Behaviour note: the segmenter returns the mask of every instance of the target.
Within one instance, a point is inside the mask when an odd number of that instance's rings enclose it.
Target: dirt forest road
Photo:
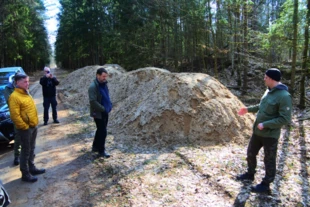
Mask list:
[[[81,168],[81,163],[78,158],[79,154],[77,152],[79,147],[70,142],[65,139],[74,129],[70,124],[66,124],[67,118],[69,112],[58,101],[58,117],[61,124],[56,124],[52,123],[50,108],[50,119],[47,126],[43,126],[43,102],[41,85],[39,83],[39,77],[31,83],[30,88],[31,93],[35,101],[38,110],[39,118],[38,132],[35,153],[35,162],[38,168],[45,168],[47,173],[38,176],[38,181],[34,183],[21,182],[21,173],[18,166],[13,165],[14,152],[12,148],[2,146],[0,150],[0,178],[9,194],[11,201],[10,206],[15,207],[46,206],[75,206],[70,202],[77,203],[84,203],[80,201],[81,196],[76,189],[79,187],[78,182],[75,177]],[[65,76],[65,72],[58,69],[52,69],[52,73],[61,81],[61,78]],[[35,79],[31,76],[31,80]]]

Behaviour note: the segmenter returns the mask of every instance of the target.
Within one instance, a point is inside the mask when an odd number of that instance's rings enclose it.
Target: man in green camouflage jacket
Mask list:
[[[266,71],[264,79],[265,84],[268,88],[261,99],[260,103],[257,105],[245,108],[241,108],[238,114],[243,115],[249,112],[257,114],[255,122],[253,126],[253,133],[248,146],[247,153],[247,160],[248,168],[246,173],[237,176],[237,180],[243,181],[244,180],[249,180],[253,181],[257,162],[256,157],[260,149],[263,147],[265,156],[264,158],[265,170],[265,176],[261,183],[251,188],[252,192],[270,192],[270,183],[274,181],[276,173],[276,163],[278,139],[279,139],[282,126],[291,122],[292,99],[287,86],[279,82],[281,78],[281,72],[275,68],[271,68]]]

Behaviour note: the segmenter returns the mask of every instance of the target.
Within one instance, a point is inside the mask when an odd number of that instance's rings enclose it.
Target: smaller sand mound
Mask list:
[[[125,70],[120,66],[116,64],[107,64],[103,66],[95,65],[97,66],[87,66],[83,68],[78,69],[70,74],[65,78],[63,79],[61,84],[58,88],[58,94],[63,103],[76,110],[82,110],[80,111],[88,110],[89,108],[88,92],[88,88],[90,84],[95,78],[97,69],[104,67],[109,73],[109,78],[112,79],[116,75],[120,74],[125,73]]]

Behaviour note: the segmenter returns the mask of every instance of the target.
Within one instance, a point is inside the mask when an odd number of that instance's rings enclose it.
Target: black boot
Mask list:
[[[99,154],[100,157],[109,158],[111,156],[104,151],[100,153]]]
[[[92,146],[92,152],[99,152],[99,151],[96,147]]]
[[[269,193],[271,192],[269,183],[267,183],[261,182],[261,183],[255,186],[252,186],[251,189],[252,192],[261,193]]]
[[[35,163],[34,165],[34,160],[35,154],[33,154],[33,158],[32,156],[29,162],[28,161],[29,169],[30,173],[33,175],[37,175],[45,173],[46,170],[42,168],[43,169],[40,169],[36,168]]]
[[[16,166],[20,164],[20,160],[18,156],[17,155],[14,159],[14,165],[16,165]]]
[[[246,172],[247,173],[242,174],[237,176],[236,179],[240,181],[245,181],[246,180],[253,181],[254,179],[254,174],[250,174]]]
[[[29,182],[36,182],[38,180],[37,177],[33,176],[28,172],[29,173],[22,173],[22,179],[21,177],[22,181]]]
[[[42,174],[46,172],[46,170],[42,168],[43,169],[39,169],[34,166],[36,165],[30,165],[29,168],[30,173],[33,175],[37,175]]]

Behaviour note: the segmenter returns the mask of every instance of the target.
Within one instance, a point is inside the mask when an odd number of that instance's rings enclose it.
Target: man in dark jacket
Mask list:
[[[44,117],[43,116],[44,121],[44,125],[48,125],[47,124],[49,117],[49,110],[50,104],[52,107],[52,114],[54,122],[55,123],[59,123],[58,119],[57,118],[57,108],[56,91],[56,87],[59,83],[59,81],[53,75],[50,71],[50,68],[46,67],[44,69],[44,76],[40,79],[40,83],[42,86],[43,97]]]
[[[261,99],[260,103],[257,105],[245,108],[241,108],[238,114],[243,115],[248,112],[255,113],[257,112],[256,120],[253,126],[253,133],[248,146],[247,153],[247,160],[248,168],[246,173],[237,176],[237,180],[243,181],[244,180],[249,180],[253,181],[254,179],[255,170],[257,163],[256,157],[261,147],[263,147],[265,156],[264,158],[265,170],[265,176],[260,184],[252,187],[252,192],[270,192],[270,183],[273,182],[276,174],[276,162],[278,139],[279,139],[282,126],[290,123],[291,119],[292,102],[291,95],[289,94],[287,86],[279,82],[281,78],[281,72],[275,68],[271,68],[266,71],[264,79],[265,84],[268,88]]]
[[[106,153],[105,146],[105,142],[107,134],[108,115],[112,108],[112,104],[110,98],[107,82],[108,72],[103,68],[99,68],[96,73],[96,78],[90,85],[88,91],[90,106],[90,116],[93,117],[96,124],[97,129],[95,135],[92,147],[92,152],[99,152],[99,155],[106,158],[110,158],[110,155]]]
[[[20,136],[17,132],[16,130],[16,126],[14,124],[14,129],[15,133],[14,138],[14,162],[13,160],[14,165],[19,165],[20,161],[20,158],[19,158],[21,150]],[[14,76],[19,73],[15,73],[17,74],[13,75],[9,78],[9,82],[6,86],[3,92],[4,92],[4,96],[7,103],[8,105],[8,101],[10,96],[13,92],[15,88],[14,77]]]

